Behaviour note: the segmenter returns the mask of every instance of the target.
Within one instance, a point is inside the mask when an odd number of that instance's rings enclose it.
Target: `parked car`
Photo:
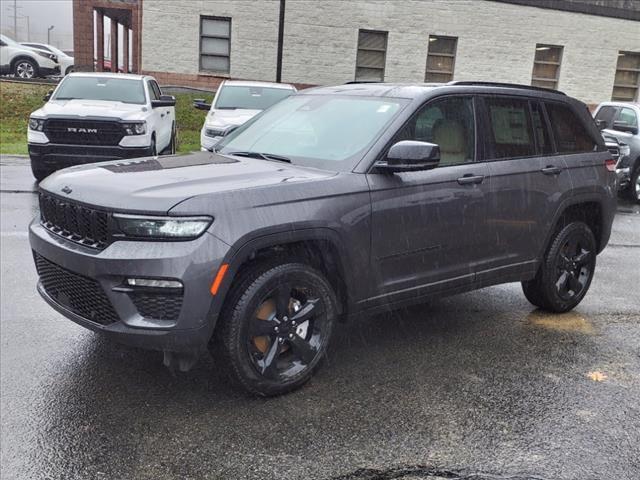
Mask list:
[[[40,216],[30,224],[30,239],[39,276],[38,291],[53,308],[79,324],[125,343],[165,351],[165,364],[187,370],[208,346],[238,385],[257,395],[277,395],[302,386],[319,366],[338,320],[346,320],[504,282],[521,281],[525,296],[534,305],[552,312],[566,312],[577,305],[589,290],[598,255],[607,245],[616,208],[614,162],[584,104],[561,93],[540,88],[477,82],[455,82],[443,86],[377,84],[314,88],[285,99],[223,139],[214,153],[200,152],[166,158],[75,167],[53,175],[40,184]]]
[[[617,166],[617,172],[621,190],[637,203],[640,203],[640,135],[639,131],[640,103],[618,102],[604,102],[598,106],[594,113],[594,117],[603,134],[617,139],[621,144],[623,152]]]
[[[78,73],[69,73],[61,82],[56,89],[47,95],[45,105],[31,114],[28,126],[28,146],[33,175],[39,181],[56,170],[70,166],[116,159],[155,156],[159,153],[176,153],[175,98],[162,93],[155,79],[150,76],[104,73]]]
[[[217,90],[211,106],[201,99],[194,100],[194,107],[198,109],[209,110],[201,132],[201,149],[211,151],[220,140],[234,129],[243,124],[257,114],[297,91],[293,85],[267,82],[223,81]]]
[[[53,54],[57,57],[57,62],[60,70],[60,74],[64,76],[73,71],[74,63],[74,58],[68,55],[61,50],[51,45],[39,43],[26,42],[22,42],[22,45],[38,50],[46,52]]]
[[[12,74],[19,78],[27,79],[52,75],[58,75],[60,71],[58,64],[58,59],[56,55],[52,53],[24,46],[4,35],[0,35],[0,74]]]

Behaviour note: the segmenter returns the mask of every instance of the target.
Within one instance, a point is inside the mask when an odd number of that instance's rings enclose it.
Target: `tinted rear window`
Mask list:
[[[526,99],[502,97],[486,97],[485,102],[490,122],[489,152],[491,157],[496,159],[534,156],[536,152],[534,136],[529,114],[529,105]]]
[[[554,135],[557,151],[560,153],[568,153],[589,152],[593,151],[597,148],[597,144],[586,129],[581,121],[571,108],[565,105],[557,103],[545,103]]]

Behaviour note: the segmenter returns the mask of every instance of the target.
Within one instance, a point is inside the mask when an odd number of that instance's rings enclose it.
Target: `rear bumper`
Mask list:
[[[53,171],[76,165],[122,159],[144,157],[152,155],[152,147],[91,146],[79,145],[44,144],[29,143],[28,148],[32,166],[37,169]]]
[[[113,321],[98,323],[82,315],[63,299],[68,293],[61,294],[46,290],[41,279],[38,284],[38,293],[58,312],[80,325],[94,331],[100,332],[121,343],[141,348],[174,352],[195,353],[205,350],[214,328],[222,301],[212,296],[209,290],[212,281],[229,247],[218,239],[207,233],[195,240],[184,242],[153,242],[117,241],[101,251],[82,246],[51,233],[35,219],[29,227],[29,238],[32,250],[39,256],[68,272],[85,278],[98,284],[99,293],[107,298],[116,315]],[[179,279],[183,285],[182,303],[176,317],[168,319],[159,319],[142,316],[130,289],[121,288],[126,284],[126,278],[146,278]],[[82,298],[87,302],[91,302],[91,298]]]

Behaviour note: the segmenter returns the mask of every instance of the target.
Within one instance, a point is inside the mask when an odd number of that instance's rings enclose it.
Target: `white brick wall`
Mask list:
[[[432,34],[458,37],[455,79],[530,83],[536,43],[564,45],[559,85],[561,90],[588,103],[610,100],[618,51],[640,51],[640,22],[480,0],[287,0],[283,63],[283,81],[316,84],[342,83],[354,79],[358,28],[389,31],[385,79],[389,82],[424,82],[428,37]],[[205,1],[144,0],[142,53],[144,70],[198,73],[198,14],[232,17],[231,77],[267,80],[275,80],[279,1],[273,0],[239,1]]]

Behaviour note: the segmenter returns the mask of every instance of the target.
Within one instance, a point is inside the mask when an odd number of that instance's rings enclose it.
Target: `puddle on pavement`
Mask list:
[[[562,314],[556,314],[545,312],[540,310],[536,310],[527,315],[526,323],[533,326],[563,332],[573,332],[585,334],[595,334],[593,325],[584,317],[578,313],[574,312],[569,312]]]

